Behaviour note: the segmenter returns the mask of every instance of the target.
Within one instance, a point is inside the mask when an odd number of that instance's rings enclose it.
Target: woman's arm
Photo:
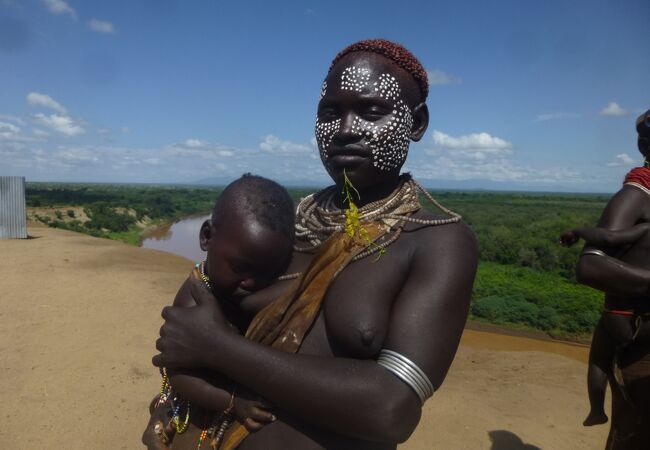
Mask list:
[[[588,246],[611,247],[618,247],[634,243],[648,232],[650,228],[650,223],[641,223],[629,228],[621,230],[613,230],[597,227],[586,227],[574,229],[566,232],[561,235],[561,241],[564,246],[571,246],[580,239],[584,240]]]
[[[420,418],[421,404],[414,391],[392,373],[372,360],[360,360],[285,353],[250,341],[227,330],[222,317],[209,300],[209,293],[198,283],[193,288],[199,307],[190,309],[167,308],[162,312],[166,321],[156,346],[162,352],[153,358],[154,365],[208,366],[247,386],[281,408],[319,427],[361,439],[388,442],[402,442],[410,436]],[[477,262],[476,242],[468,228],[460,224],[421,229],[422,243],[413,255],[409,275],[393,307],[385,347],[411,358],[428,376],[436,389],[440,386],[453,360],[466,319]]]
[[[628,297],[647,296],[650,286],[650,270],[638,268],[607,255],[584,254],[580,257],[576,270],[576,277],[579,282],[613,295]],[[604,211],[597,227],[616,230],[632,228],[648,211],[650,203],[650,198],[645,192],[630,186],[624,186],[610,201]],[[610,251],[603,247],[599,250]]]
[[[235,385],[225,377],[213,372],[180,368],[169,368],[168,372],[171,386],[186,400],[193,404],[212,411],[224,411],[232,407],[236,418],[242,422],[250,432],[261,428],[265,424],[274,420],[274,415],[265,409],[264,405],[259,401],[251,399],[241,389],[235,397]],[[191,276],[183,284],[175,297],[173,305],[178,307],[187,308],[197,307],[191,293]],[[209,300],[216,305],[216,299]]]

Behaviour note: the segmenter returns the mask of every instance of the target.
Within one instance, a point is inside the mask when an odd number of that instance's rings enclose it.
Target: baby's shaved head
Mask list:
[[[233,220],[238,213],[248,219],[253,220],[264,227],[280,233],[293,242],[294,236],[295,208],[294,203],[286,189],[274,181],[255,175],[247,173],[227,186],[221,194],[214,207],[212,214],[212,222],[216,226],[226,220]]]

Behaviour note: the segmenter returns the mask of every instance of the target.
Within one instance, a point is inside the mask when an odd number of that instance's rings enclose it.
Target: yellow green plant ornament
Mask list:
[[[366,229],[361,224],[360,219],[359,210],[353,199],[353,195],[356,195],[356,199],[360,199],[360,195],[357,189],[355,188],[344,170],[343,174],[344,178],[344,184],[342,193],[344,197],[344,205],[346,202],[349,207],[345,209],[345,233],[353,239],[361,239],[367,243],[369,248],[380,247],[378,254],[374,261],[378,261],[385,252],[384,248],[372,242]]]

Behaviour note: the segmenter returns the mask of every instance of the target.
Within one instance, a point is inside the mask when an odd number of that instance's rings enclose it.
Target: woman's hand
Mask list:
[[[210,361],[218,354],[217,343],[226,336],[233,333],[217,303],[216,299],[201,280],[191,279],[191,294],[196,302],[196,306],[187,308],[175,306],[165,307],[162,311],[162,317],[166,320],[160,330],[160,337],[156,342],[156,347],[160,354],[154,356],[152,361],[155,366],[162,367],[202,368],[210,366]]]
[[[577,230],[570,230],[563,232],[560,237],[560,241],[561,245],[565,247],[569,247],[575,244],[580,238],[579,233],[578,235]]]

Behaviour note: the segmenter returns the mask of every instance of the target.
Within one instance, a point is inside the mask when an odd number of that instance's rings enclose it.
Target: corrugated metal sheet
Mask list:
[[[25,178],[17,176],[0,176],[0,239],[27,238],[26,213],[25,184]]]

